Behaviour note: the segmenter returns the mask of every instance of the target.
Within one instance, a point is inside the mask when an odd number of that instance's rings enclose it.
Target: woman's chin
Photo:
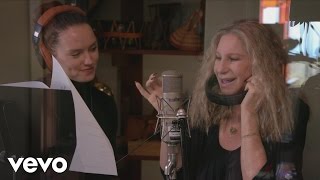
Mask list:
[[[94,75],[90,76],[85,76],[71,79],[78,82],[84,82],[82,83],[86,82],[89,82],[93,80],[95,76]]]
[[[244,91],[242,90],[221,90],[221,94],[224,95],[234,95],[239,94]]]

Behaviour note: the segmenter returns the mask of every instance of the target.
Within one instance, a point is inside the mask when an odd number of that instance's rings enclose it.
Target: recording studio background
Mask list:
[[[203,40],[204,49],[206,49],[213,34],[218,28],[235,20],[246,18],[254,18],[266,23],[271,24],[284,39],[288,46],[291,62],[288,66],[287,83],[292,88],[299,89],[310,77],[319,76],[320,34],[320,15],[319,11],[320,3],[318,0],[275,0],[276,4],[271,7],[261,7],[263,1],[251,0],[205,0],[205,14],[203,29],[199,29],[203,34]],[[36,59],[33,48],[31,45],[32,19],[34,8],[38,6],[41,1],[33,0],[2,0],[0,3],[0,21],[2,25],[0,29],[0,84],[4,83],[24,81],[36,79],[42,76],[43,72]],[[141,76],[140,81],[145,82],[148,78],[149,74],[156,72],[160,73],[165,70],[171,69],[175,69],[183,74],[183,88],[185,93],[188,94],[192,91],[193,84],[195,80],[195,75],[201,59],[201,53],[192,55],[178,54],[138,54],[141,59]],[[118,62],[114,62],[114,54],[108,53],[101,53],[97,73],[100,80],[111,87],[115,96],[119,110],[121,108],[120,95],[122,75],[119,68],[127,65],[128,61]],[[99,2],[99,6],[95,8],[90,16],[96,20],[107,21],[120,20],[122,17],[121,10],[125,4],[121,4],[121,2],[129,2],[124,0],[92,1],[86,0],[82,5],[89,9],[91,4]],[[305,152],[306,161],[309,161],[304,164],[306,173],[311,173],[307,171],[309,167],[313,167],[317,166],[310,156],[319,151],[320,147],[319,143],[315,143],[314,137],[319,137],[320,127],[319,115],[315,113],[308,126],[308,131]],[[143,160],[141,168],[141,179],[161,179],[159,171],[158,161],[154,160]],[[184,16],[179,21],[183,21],[195,8],[199,7],[200,0],[163,0],[162,3],[181,3],[186,9]],[[159,3],[159,0],[139,0],[142,4],[144,17],[144,21],[152,20],[150,9],[148,4]],[[281,13],[280,8],[282,4],[290,1],[288,16],[290,23],[286,24],[282,23],[280,17]],[[141,96],[142,106],[142,110],[141,115],[152,115],[153,109]],[[119,120],[119,136],[123,135],[124,131],[121,127],[121,120]],[[263,15],[272,17],[266,20]],[[314,95],[319,99],[320,93]],[[308,174],[306,174],[306,179],[308,179]],[[134,86],[133,80],[131,85]]]

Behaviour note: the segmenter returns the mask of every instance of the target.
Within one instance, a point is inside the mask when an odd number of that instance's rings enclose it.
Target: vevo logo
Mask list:
[[[67,162],[64,158],[60,157],[54,158],[56,159],[50,158],[49,158],[44,162],[42,158],[35,158],[29,157],[25,159],[23,158],[18,158],[17,162],[12,158],[8,158],[8,160],[10,163],[14,171],[17,172],[23,161],[23,168],[26,172],[31,173],[35,172],[37,169],[39,164],[43,171],[44,172],[46,172],[50,164],[51,164],[52,168],[56,173],[60,173],[64,172],[67,168]],[[61,167],[58,167],[58,163],[61,163]]]

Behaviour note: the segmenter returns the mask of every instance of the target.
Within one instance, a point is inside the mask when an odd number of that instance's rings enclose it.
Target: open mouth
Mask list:
[[[223,79],[219,79],[219,81],[220,87],[224,87],[228,86],[234,82],[235,80],[235,78],[225,78]]]

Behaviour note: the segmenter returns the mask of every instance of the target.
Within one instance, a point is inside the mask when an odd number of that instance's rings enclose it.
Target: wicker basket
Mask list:
[[[170,35],[170,43],[175,47],[178,49],[186,51],[201,51],[203,46],[203,42],[202,39],[197,31],[197,29],[200,24],[201,19],[203,15],[202,9],[197,11],[195,11],[189,19],[184,25],[180,27],[174,32]]]

